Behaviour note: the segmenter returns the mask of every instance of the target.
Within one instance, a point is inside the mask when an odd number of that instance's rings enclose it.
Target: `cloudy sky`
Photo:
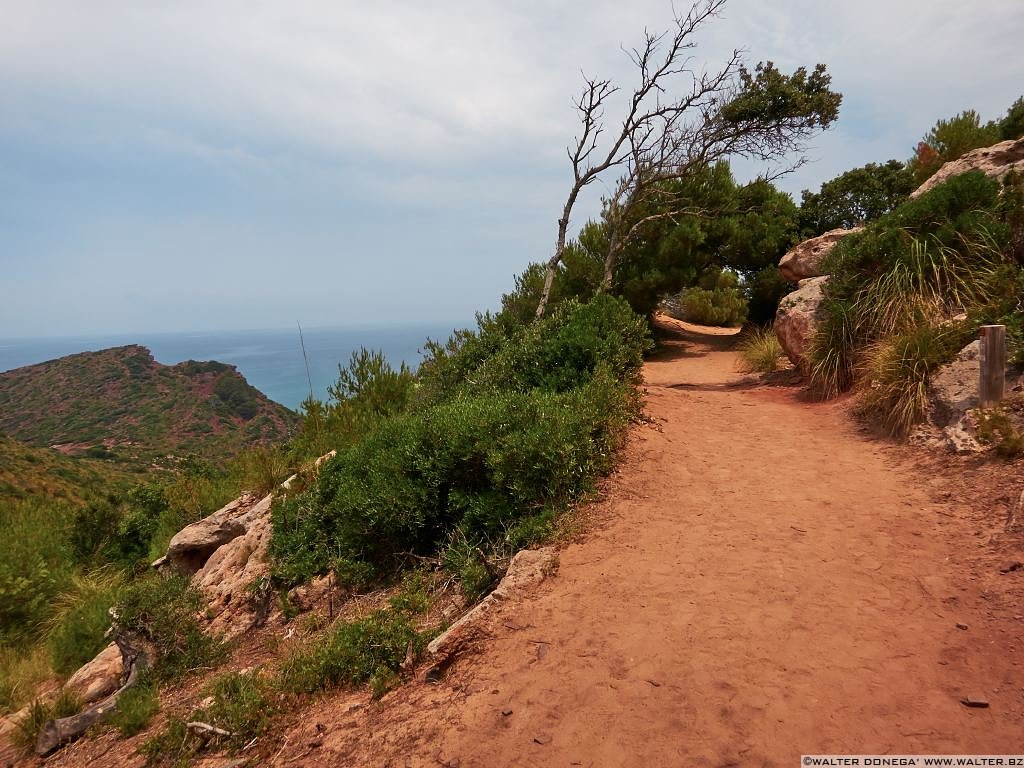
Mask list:
[[[91,0],[0,0],[0,337],[274,327],[467,321],[476,309],[494,307],[523,265],[548,256],[570,176],[564,150],[576,128],[570,102],[584,72],[631,84],[631,67],[618,46],[636,44],[645,29],[665,29],[672,13],[668,0],[460,0],[355,2],[351,0]],[[1020,0],[730,0],[723,17],[706,27],[697,55],[714,68],[733,47],[746,48],[750,63],[769,58],[785,69],[825,62],[845,100],[838,125],[809,148],[812,162],[781,184],[795,196],[853,166],[906,156],[935,120],[974,107],[987,119],[999,116],[1024,90],[1024,6]],[[597,211],[597,185],[578,210],[574,228]],[[739,163],[740,175],[759,170]]]

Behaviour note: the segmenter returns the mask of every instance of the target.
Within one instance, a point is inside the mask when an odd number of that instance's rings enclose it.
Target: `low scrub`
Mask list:
[[[384,609],[357,620],[339,624],[295,654],[282,666],[282,683],[285,689],[297,693],[311,693],[339,686],[370,684],[375,696],[379,696],[391,688],[398,679],[407,659],[414,662],[422,654],[429,636],[417,631],[405,612],[392,609]]]
[[[168,680],[215,663],[224,657],[224,649],[219,640],[204,632],[198,618],[199,612],[205,608],[205,601],[200,591],[193,585],[188,577],[178,575],[167,577],[153,575],[137,581],[126,587],[115,608],[119,629],[125,633],[138,635],[153,645],[155,655],[152,672],[157,681]]]
[[[27,753],[34,749],[40,732],[48,721],[70,716],[78,713],[82,707],[82,703],[79,697],[69,691],[63,690],[53,699],[48,701],[40,699],[33,700],[28,709],[27,716],[20,720],[11,734],[11,742],[18,748]]]

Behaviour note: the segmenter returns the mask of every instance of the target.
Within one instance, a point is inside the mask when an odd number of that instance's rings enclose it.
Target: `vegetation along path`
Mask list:
[[[803,402],[796,388],[752,386],[737,373],[731,338],[661,320],[675,337],[645,369],[650,423],[635,428],[623,463],[595,509],[599,522],[584,539],[561,551],[559,572],[524,599],[507,601],[491,614],[480,650],[459,660],[438,683],[415,682],[390,693],[380,704],[353,708],[341,697],[326,698],[294,724],[274,763],[296,765],[603,766],[634,765],[792,766],[801,753],[1019,753],[1024,743],[1020,625],[1020,607],[993,599],[986,585],[1000,577],[997,568],[979,567],[980,545],[967,506],[934,502],[936,484],[948,480],[914,470],[905,450],[863,437],[842,404]],[[969,708],[960,702],[965,697],[985,698],[989,708]]]

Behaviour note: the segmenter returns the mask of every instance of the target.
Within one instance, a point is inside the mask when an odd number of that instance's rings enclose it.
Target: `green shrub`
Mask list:
[[[409,554],[433,554],[457,528],[476,545],[491,547],[514,536],[527,541],[531,517],[559,508],[589,488],[595,477],[611,468],[611,454],[638,404],[634,387],[648,342],[646,324],[620,300],[601,295],[586,305],[567,300],[545,320],[507,334],[484,322],[478,334],[463,334],[443,349],[436,348],[423,380],[433,393],[413,412],[391,415],[324,465],[313,489],[274,503],[271,547],[275,576],[293,584],[333,568],[339,579],[365,581],[399,568]]]
[[[456,526],[476,541],[498,541],[520,520],[552,507],[559,507],[589,488],[595,477],[611,468],[611,456],[620,432],[635,411],[633,390],[601,374],[585,387],[561,394],[538,391],[466,397],[386,422],[365,439],[323,466],[313,491],[278,503],[273,508],[274,531],[271,545],[276,575],[290,582],[304,580],[342,562],[368,564],[381,574],[400,565],[403,553],[431,554]]]
[[[1024,434],[1014,426],[1004,409],[1000,408],[986,409],[979,412],[978,436],[983,442],[993,445],[997,454],[1008,459],[1013,459],[1024,456]]]
[[[231,672],[216,678],[207,690],[213,700],[209,705],[191,715],[191,719],[205,722],[228,731],[232,734],[227,743],[237,750],[269,728],[276,709],[273,698],[273,689],[271,683],[257,672],[245,673]]]
[[[153,643],[156,656],[153,662],[153,673],[157,681],[172,679],[186,673],[209,665],[223,658],[224,649],[220,641],[204,632],[196,615],[206,606],[203,596],[187,576],[177,575],[166,577],[153,575],[138,580],[126,587],[116,606],[118,627],[127,632],[137,634]]]
[[[146,740],[139,750],[140,754],[145,755],[147,768],[158,766],[173,766],[177,768],[187,768],[194,763],[193,759],[199,750],[200,744],[187,730],[186,721],[180,717],[171,717],[167,722],[163,729],[154,736]]]
[[[401,671],[401,667],[410,651],[414,659],[419,657],[426,645],[427,637],[416,630],[405,615],[392,610],[381,610],[355,621],[342,623],[334,628],[325,636],[314,641],[285,662],[282,668],[282,677],[285,688],[298,693],[309,693],[344,685],[357,685],[370,682],[375,694],[380,695],[390,687]]]
[[[276,446],[260,444],[241,451],[233,465],[233,474],[238,480],[238,486],[259,496],[263,496],[275,490],[291,473],[291,466],[283,450]]]
[[[712,271],[702,277],[697,287],[686,289],[680,294],[680,305],[683,319],[695,323],[711,326],[739,326],[746,322],[748,311],[747,300],[741,291],[736,274],[728,271]]]
[[[863,382],[863,392],[859,406],[861,413],[880,425],[892,435],[905,435],[913,425],[924,419],[929,405],[927,384],[930,373],[955,356],[966,340],[960,327],[953,325],[934,327],[924,325],[903,334],[887,337],[872,344],[863,351],[858,373]]]
[[[778,338],[773,329],[769,328],[757,328],[745,333],[738,343],[736,349],[740,356],[742,365],[745,371],[766,373],[778,370],[784,353]]]
[[[808,351],[812,382],[828,396],[853,385],[864,352],[877,343],[934,326],[962,311],[972,313],[972,326],[1002,301],[1006,290],[1007,260],[1003,253],[1011,231],[1005,221],[1009,212],[998,184],[977,171],[958,176],[905,203],[865,228],[862,233],[842,239],[828,256],[823,269],[832,275],[824,287],[823,319]],[[878,360],[905,359],[900,355],[873,355]],[[927,369],[910,367],[921,374]]]
[[[43,642],[33,646],[16,648],[0,646],[0,715],[16,711],[31,701],[40,684],[52,676],[49,650]]]
[[[126,738],[133,736],[145,729],[151,719],[159,710],[159,691],[157,683],[151,678],[147,676],[125,691],[118,697],[117,707],[111,715],[108,722],[119,730],[122,736]]]

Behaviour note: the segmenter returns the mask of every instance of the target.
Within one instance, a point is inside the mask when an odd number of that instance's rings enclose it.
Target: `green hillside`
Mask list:
[[[73,504],[83,502],[97,493],[115,491],[140,481],[140,474],[120,463],[85,457],[69,457],[54,449],[30,446],[0,435],[0,502],[36,497],[54,500],[63,500]]]
[[[249,445],[266,441],[281,441],[290,435],[297,422],[297,414],[270,400],[250,385],[234,367],[220,363],[187,361],[171,367],[158,363],[147,348],[133,345],[94,352],[87,352],[0,373],[0,432],[32,446],[53,447],[67,454],[96,458],[145,459],[168,455],[198,454],[218,461],[233,456]]]

